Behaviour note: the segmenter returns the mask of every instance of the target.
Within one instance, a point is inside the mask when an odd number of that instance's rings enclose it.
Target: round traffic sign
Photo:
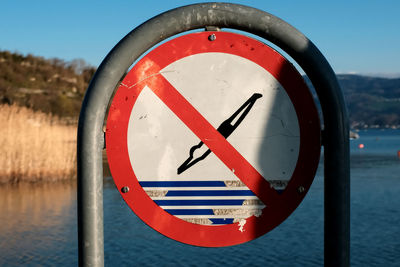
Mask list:
[[[289,216],[299,204],[311,185],[319,161],[320,147],[320,123],[313,99],[303,79],[291,63],[270,47],[256,40],[239,34],[227,32],[200,32],[180,36],[156,47],[135,64],[122,81],[112,101],[107,120],[106,140],[108,161],[113,178],[124,199],[131,208],[145,223],[166,236],[188,244],[212,247],[234,245],[252,240],[271,230]]]

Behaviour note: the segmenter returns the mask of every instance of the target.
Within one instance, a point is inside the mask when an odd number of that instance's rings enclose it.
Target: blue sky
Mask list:
[[[110,1],[99,0],[95,1],[55,1],[39,0],[35,1],[9,0],[2,0],[0,22],[0,49],[25,54],[29,53],[47,58],[57,57],[67,61],[81,57],[90,64],[97,66],[116,43],[139,24],[160,13],[179,6],[195,3],[200,1],[155,0],[137,1],[126,1],[122,0]],[[370,0],[338,1],[324,1],[254,0],[252,1],[231,1],[260,9],[279,17],[298,29],[317,45],[337,73],[386,74],[400,74],[400,1],[394,0],[374,1]]]

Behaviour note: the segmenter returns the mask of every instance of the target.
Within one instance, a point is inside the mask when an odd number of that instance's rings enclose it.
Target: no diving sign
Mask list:
[[[271,230],[288,217],[300,203],[312,183],[319,160],[320,146],[320,123],[313,99],[301,76],[287,60],[267,45],[245,36],[227,32],[203,32],[184,35],[171,40],[157,47],[146,55],[130,70],[121,83],[111,104],[107,121],[106,139],[108,160],[113,178],[124,199],[131,208],[145,223],[166,236],[188,244],[211,247],[228,246],[250,241]]]

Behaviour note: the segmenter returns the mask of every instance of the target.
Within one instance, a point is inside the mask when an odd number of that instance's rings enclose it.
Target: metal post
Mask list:
[[[78,165],[78,216],[79,266],[104,266],[103,228],[103,195],[102,150],[103,146],[102,125],[101,117],[96,110],[96,106],[98,106],[98,98],[89,96],[93,91],[88,90],[83,103],[78,126],[78,151],[77,155]]]
[[[349,184],[349,161],[348,120],[343,98],[336,76],[327,61],[313,43],[293,27],[276,17],[260,10],[240,5],[225,3],[207,3],[187,6],[168,11],[153,18],[134,29],[115,46],[100,65],[89,86],[83,103],[79,121],[78,134],[78,208],[79,262],[81,266],[104,266],[103,231],[103,208],[102,161],[103,135],[102,128],[108,103],[115,88],[121,78],[132,64],[137,59],[150,48],[169,37],[191,30],[204,28],[208,26],[240,30],[260,36],[281,48],[299,64],[313,83],[319,98],[323,112],[324,126],[323,143],[325,147],[325,266],[349,266],[350,251],[349,219],[350,215],[349,206],[350,193]]]

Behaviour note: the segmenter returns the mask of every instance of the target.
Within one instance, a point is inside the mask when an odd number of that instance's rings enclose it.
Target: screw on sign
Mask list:
[[[113,178],[125,201],[144,222],[164,235],[181,242],[194,245],[212,247],[235,245],[255,239],[277,226],[291,214],[301,201],[312,183],[319,160],[320,146],[320,123],[313,99],[301,76],[289,62],[270,47],[258,41],[242,35],[226,32],[199,32],[180,36],[157,47],[146,55],[130,70],[121,83],[112,102],[107,121],[107,154]]]

